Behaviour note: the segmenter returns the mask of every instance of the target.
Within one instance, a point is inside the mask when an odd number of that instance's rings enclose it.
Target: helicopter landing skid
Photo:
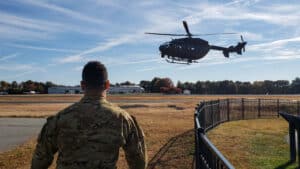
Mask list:
[[[181,60],[167,59],[165,60],[169,63],[182,64],[190,65],[192,63],[199,63],[196,61],[190,61],[192,62]]]

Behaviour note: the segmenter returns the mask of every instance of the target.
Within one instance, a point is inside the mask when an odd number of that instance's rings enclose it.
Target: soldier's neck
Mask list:
[[[85,96],[98,97],[106,98],[106,91],[104,90],[105,91],[99,90],[86,90],[84,93]]]

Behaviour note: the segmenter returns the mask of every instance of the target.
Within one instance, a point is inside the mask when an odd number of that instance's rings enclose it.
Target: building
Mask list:
[[[24,94],[38,94],[38,93],[34,91],[31,91],[27,92],[22,93]]]
[[[58,86],[56,87],[49,87],[48,90],[48,94],[78,94],[83,93],[80,86]]]
[[[8,95],[8,92],[4,91],[0,91],[0,95]]]
[[[144,88],[143,88],[139,86],[125,86],[121,85],[123,86],[118,86],[110,87],[108,93],[112,94],[116,94],[131,93],[142,93],[144,92]]]
[[[191,93],[191,91],[187,89],[185,89],[184,91],[183,89],[183,94],[186,95],[190,95]]]

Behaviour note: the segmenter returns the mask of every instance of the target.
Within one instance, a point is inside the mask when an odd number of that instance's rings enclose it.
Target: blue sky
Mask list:
[[[37,81],[51,81],[58,84],[73,85],[80,84],[82,66],[89,60],[98,60],[107,65],[111,82],[122,82],[128,80],[137,83],[141,80],[150,80],[154,77],[170,77],[173,81],[224,80],[254,81],[259,80],[276,80],[280,79],[291,80],[299,76],[300,54],[300,2],[296,0],[292,1],[268,0],[234,0],[222,1],[218,0],[206,1],[182,1],[178,0],[170,1],[155,0],[151,1],[97,0],[74,1],[70,0],[10,0],[0,2],[0,80],[13,81],[23,81],[31,79]],[[200,60],[198,64],[186,65],[169,64],[161,58],[158,49],[160,44],[171,40],[172,37],[144,35],[144,32],[185,33],[182,24],[182,20],[187,20],[191,33],[237,32],[237,35],[207,36],[201,38],[208,40],[210,44],[225,46],[235,45],[240,40],[239,34],[243,35],[248,44],[246,48],[246,52],[242,55],[231,54],[231,59],[224,58],[221,52],[211,50],[206,57]]]

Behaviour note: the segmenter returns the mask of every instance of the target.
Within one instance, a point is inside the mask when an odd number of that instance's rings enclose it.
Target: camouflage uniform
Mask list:
[[[119,148],[122,147],[124,149],[129,168],[134,169],[144,169],[146,166],[147,155],[146,154],[143,131],[138,125],[136,120],[125,111],[116,106],[112,105],[103,98],[98,97],[84,96],[80,101],[63,110],[56,115],[48,118],[46,123],[43,127],[38,139],[36,149],[33,155],[31,169],[46,169],[52,163],[54,155],[58,150],[57,169],[115,169],[119,154]]]

